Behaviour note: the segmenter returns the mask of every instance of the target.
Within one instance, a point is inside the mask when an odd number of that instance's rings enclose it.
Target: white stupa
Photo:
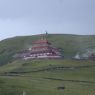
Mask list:
[[[78,52],[74,57],[74,59],[78,59],[77,60],[81,59],[80,54]]]

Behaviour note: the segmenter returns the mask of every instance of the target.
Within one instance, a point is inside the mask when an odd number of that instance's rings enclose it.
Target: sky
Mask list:
[[[45,33],[45,31],[48,31],[48,33],[54,33],[71,34],[90,35],[95,35],[95,0],[0,0],[0,40],[11,37],[25,35],[32,35]]]

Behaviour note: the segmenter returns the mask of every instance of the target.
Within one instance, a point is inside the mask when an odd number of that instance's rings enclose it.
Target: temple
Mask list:
[[[28,49],[18,53],[16,56],[20,58],[22,58],[26,60],[29,59],[36,59],[49,58],[53,59],[54,58],[55,59],[62,58],[62,56],[58,49],[52,46],[52,44],[48,41],[46,36],[43,36],[41,39],[34,42],[33,43],[32,47]]]

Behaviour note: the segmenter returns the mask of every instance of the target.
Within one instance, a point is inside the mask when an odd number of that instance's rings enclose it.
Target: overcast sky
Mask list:
[[[3,39],[10,37],[21,35],[32,35],[42,33],[44,33],[46,29],[49,33],[54,33],[73,34],[95,34],[95,0],[0,0],[0,40]]]

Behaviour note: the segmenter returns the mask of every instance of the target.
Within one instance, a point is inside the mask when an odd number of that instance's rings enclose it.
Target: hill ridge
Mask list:
[[[76,54],[76,52],[80,52],[82,49],[82,51],[88,48],[95,48],[95,35],[81,35],[65,34],[49,34],[48,36],[48,40],[55,46],[58,48],[62,48],[64,51],[64,53],[63,53],[65,57],[66,58],[70,58]],[[32,46],[32,42],[36,40],[42,38],[38,35],[34,35],[30,36],[18,36],[11,38],[10,38],[0,41],[0,65],[1,65],[14,61],[13,56],[16,52],[21,51],[21,50],[29,47]]]

